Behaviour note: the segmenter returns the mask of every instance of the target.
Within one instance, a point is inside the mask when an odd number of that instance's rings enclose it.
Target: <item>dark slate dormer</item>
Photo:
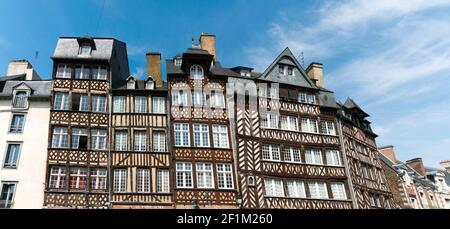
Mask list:
[[[250,78],[252,77],[252,74],[253,68],[242,66],[237,66],[230,69],[235,72],[241,76],[241,77]]]
[[[205,74],[210,67],[211,67],[213,60],[213,55],[210,54],[205,50],[198,48],[193,47],[195,48],[188,48],[184,54],[183,52],[181,68],[184,72],[189,74],[190,72],[190,68],[194,65],[200,65],[203,69]]]
[[[372,130],[371,126],[371,122],[367,120],[368,114],[358,105],[356,103],[353,99],[349,98],[348,97],[344,104],[340,103],[336,103],[340,108],[338,114],[342,119],[352,123],[354,125],[375,137],[377,137],[377,136]]]

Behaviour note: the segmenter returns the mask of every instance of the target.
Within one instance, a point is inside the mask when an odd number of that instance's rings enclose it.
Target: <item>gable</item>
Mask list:
[[[24,83],[20,83],[20,84],[14,87],[14,90],[31,90],[31,89],[28,85]]]
[[[260,79],[280,83],[296,86],[305,87],[307,88],[318,89],[317,87],[307,75],[290,50],[287,47],[273,62],[264,72],[259,78]],[[287,67],[293,68],[293,75],[288,75],[287,71]],[[281,74],[279,70],[280,65],[285,67],[285,74]]]

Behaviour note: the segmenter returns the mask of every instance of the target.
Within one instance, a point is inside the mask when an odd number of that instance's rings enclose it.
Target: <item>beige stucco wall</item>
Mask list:
[[[8,134],[10,122],[12,117],[11,106],[11,100],[0,100],[0,158],[1,162],[0,177],[0,182],[9,181],[17,182],[17,186],[14,199],[14,204],[12,208],[20,209],[27,208],[42,208],[43,204],[44,194],[48,138],[48,128],[50,109],[50,101],[31,101],[29,108],[26,113],[23,133],[15,134]],[[3,166],[6,155],[8,141],[14,141],[23,142],[18,160],[18,165],[16,169],[5,169]]]

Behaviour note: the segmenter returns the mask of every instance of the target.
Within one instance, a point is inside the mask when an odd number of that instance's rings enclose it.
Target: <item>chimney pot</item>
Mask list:
[[[418,174],[422,176],[426,176],[426,173],[425,168],[423,164],[422,158],[414,158],[407,161],[406,160],[406,164],[416,171]]]
[[[155,82],[156,86],[157,87],[161,87],[163,84],[161,66],[161,53],[157,52],[149,52],[146,54],[147,74],[148,75],[152,76]]]
[[[316,85],[323,88],[324,87],[323,70],[323,64],[315,62],[313,62],[307,67],[306,72],[309,77],[314,81],[316,81]]]
[[[208,51],[209,54],[213,55],[214,61],[215,63],[216,59],[216,36],[211,34],[208,34],[204,32],[202,32],[199,39],[200,44],[201,48],[207,51]]]
[[[396,155],[394,149],[395,148],[391,145],[389,146],[387,146],[379,147],[379,152],[386,157],[392,162],[395,164],[397,164],[397,160]]]

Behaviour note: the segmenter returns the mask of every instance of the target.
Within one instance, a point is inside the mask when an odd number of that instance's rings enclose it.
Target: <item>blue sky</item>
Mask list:
[[[165,60],[183,51],[190,46],[192,36],[196,39],[202,31],[217,35],[218,58],[224,66],[247,65],[262,71],[287,45],[298,56],[303,50],[306,64],[315,61],[324,63],[325,86],[334,91],[338,100],[343,100],[348,96],[353,97],[370,115],[374,130],[380,135],[376,142],[380,145],[394,144],[399,160],[406,160],[416,156],[423,157],[427,165],[437,167],[440,160],[450,159],[450,0],[382,0],[304,1],[290,0],[278,1],[272,0],[204,1],[90,0],[69,1],[49,0],[1,0],[0,7],[0,75],[5,75],[8,61],[14,59],[29,59],[43,78],[49,78],[51,71],[51,57],[58,36],[81,36],[85,34],[102,37],[114,37],[127,43],[131,70],[136,76],[143,77],[145,66],[145,52],[150,51],[161,51]]]

